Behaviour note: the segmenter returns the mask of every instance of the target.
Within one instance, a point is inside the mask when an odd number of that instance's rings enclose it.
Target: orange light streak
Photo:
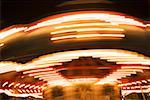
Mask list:
[[[18,28],[13,28],[9,30],[2,32],[0,32],[0,39],[3,39],[7,37],[20,31],[22,31],[26,29],[28,27],[22,27]]]
[[[118,24],[110,23],[104,23],[100,22],[98,23],[90,23],[76,24],[69,25],[61,26],[57,26],[53,28],[55,29],[68,28],[80,27],[85,26],[110,26],[111,25],[118,26]]]
[[[118,31],[123,32],[124,30],[125,29],[117,28],[77,28],[75,29],[71,29],[58,31],[51,32],[52,36],[54,34],[58,34],[68,32],[72,32],[76,31],[77,32],[90,31]]]
[[[51,40],[58,40],[72,38],[88,38],[93,37],[100,38],[104,39],[102,38],[109,38],[107,39],[114,37],[118,38],[122,38],[126,36],[123,34],[83,34],[81,35],[72,35],[62,36],[56,37],[52,37]]]

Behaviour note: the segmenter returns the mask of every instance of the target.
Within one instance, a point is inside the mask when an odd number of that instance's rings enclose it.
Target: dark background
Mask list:
[[[31,22],[35,21],[41,18],[45,17],[50,14],[52,13],[56,6],[57,5],[62,3],[66,1],[72,1],[70,0],[1,0],[1,4],[0,6],[1,10],[0,27],[2,29],[14,24],[27,24]],[[126,13],[129,15],[137,17],[144,20],[150,20],[150,0],[107,0],[115,3],[113,4],[119,6],[122,11],[120,12]]]

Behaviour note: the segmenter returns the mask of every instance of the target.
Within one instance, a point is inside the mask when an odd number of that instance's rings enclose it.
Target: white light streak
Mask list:
[[[33,85],[28,88],[30,89],[35,87],[35,85],[34,85]]]
[[[61,26],[63,25],[54,27],[55,29],[68,28],[80,27],[85,26],[110,26],[111,25],[118,26],[118,24],[108,23],[102,23],[98,22],[100,23],[90,23],[76,24],[69,25]]]
[[[29,84],[24,87],[25,88],[27,88],[31,85]]]
[[[89,20],[99,20],[103,21],[117,24],[121,24],[132,25],[145,27],[145,25],[143,23],[131,18],[127,18],[124,16],[112,14],[109,14],[107,11],[106,13],[102,12],[103,13],[99,12],[92,12],[82,13],[82,12],[79,14],[73,14],[60,17],[44,21],[36,24],[36,25],[29,27],[26,31],[42,27],[51,25],[51,26],[56,24],[60,24],[65,22],[74,21]]]
[[[2,47],[4,44],[5,43],[0,43],[0,47]]]
[[[50,71],[54,69],[52,68],[45,68],[43,69],[38,69],[26,71],[23,72],[23,74],[36,73],[34,72],[45,71]]]
[[[13,83],[15,82],[12,82],[12,83],[7,86],[10,87],[15,84]]]
[[[92,37],[90,38],[94,37],[103,39],[104,38],[109,38],[107,39],[114,38],[122,38],[126,36],[123,34],[83,34],[81,35],[72,35],[62,36],[56,37],[52,37],[51,40],[58,40],[72,38],[89,38]]]
[[[21,88],[26,85],[24,84],[23,84],[18,87]]]
[[[8,83],[9,82],[5,82],[2,86],[3,87],[7,85]]]
[[[7,94],[8,96],[21,97],[30,97],[31,96],[37,98],[41,98],[42,100],[43,97],[39,95],[43,95],[41,93],[27,94],[16,94],[8,90],[4,90],[0,89],[0,94],[1,92]],[[21,93],[23,92],[19,89],[17,90]]]
[[[13,87],[15,88],[21,84],[19,83],[18,83]]]
[[[26,27],[22,27],[18,28],[13,28],[7,31],[1,32],[0,35],[0,39],[3,39],[7,37],[20,31],[22,31],[26,29]]]
[[[77,32],[90,31],[119,31],[123,32],[124,30],[125,29],[117,28],[80,28],[76,29],[72,29],[64,30],[53,32],[51,32],[52,36],[54,34],[58,34],[68,32],[72,32],[76,31]]]

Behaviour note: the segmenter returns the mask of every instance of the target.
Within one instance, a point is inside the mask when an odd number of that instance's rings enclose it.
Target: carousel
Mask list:
[[[4,94],[11,98],[23,98],[39,100],[41,99],[48,100],[102,100],[100,99],[109,100],[119,100],[125,98],[132,98],[138,100],[139,96],[138,94],[141,94],[143,100],[147,100],[150,92],[150,44],[150,24],[140,19],[125,14],[120,12],[104,10],[87,10],[81,9],[83,10],[75,10],[58,13],[28,24],[14,25],[0,31],[0,52],[1,56],[0,69],[0,98],[4,98]]]

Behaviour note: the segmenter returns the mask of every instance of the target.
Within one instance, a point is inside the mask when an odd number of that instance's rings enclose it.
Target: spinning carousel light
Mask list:
[[[79,32],[92,31],[113,31],[111,32],[115,31],[113,32],[118,31],[122,31],[120,32],[124,31],[124,29],[118,28],[77,28],[75,29],[71,29],[63,30],[59,31],[51,32],[52,36],[54,34],[58,34],[68,32],[76,32],[74,31]]]
[[[89,20],[99,20],[112,23],[119,24],[132,25],[145,27],[145,25],[141,22],[137,21],[134,19],[130,18],[126,18],[126,16],[119,15],[113,14],[109,14],[109,12],[103,13],[105,12],[97,12],[99,11],[95,12],[90,11],[85,13],[84,11],[82,14],[82,12],[75,14],[65,15],[60,17],[54,18],[38,23],[37,24],[32,26],[25,30],[27,31],[42,27],[52,25],[60,24],[65,22],[74,21]]]
[[[13,28],[9,30],[2,32],[0,32],[0,39],[3,39],[11,35],[24,30],[28,28],[26,27],[20,27],[18,28]]]
[[[15,84],[13,81],[12,83],[7,86],[10,87]]]
[[[6,83],[3,83],[2,87],[5,87],[8,83],[9,82],[4,82]]]

